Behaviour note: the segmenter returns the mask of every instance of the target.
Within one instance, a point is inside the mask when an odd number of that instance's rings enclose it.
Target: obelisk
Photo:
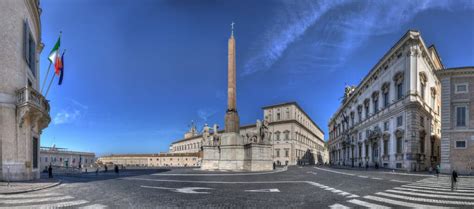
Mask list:
[[[228,105],[225,117],[225,133],[239,133],[239,117],[237,112],[236,101],[236,72],[235,49],[235,40],[233,34],[234,28],[234,24],[232,21],[231,28],[232,26],[231,36],[228,41]]]

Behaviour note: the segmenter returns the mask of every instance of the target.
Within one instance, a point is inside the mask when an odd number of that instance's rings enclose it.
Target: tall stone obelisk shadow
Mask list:
[[[234,23],[232,23],[232,32],[228,42],[228,104],[225,119],[225,129],[224,133],[211,140],[204,139],[202,163],[200,169],[207,170],[260,171],[273,170],[273,162],[271,145],[269,143],[270,140],[264,140],[263,129],[258,132],[261,139],[258,143],[250,143],[244,142],[244,140],[239,133],[240,128],[236,102],[236,71],[235,48],[235,41],[233,31],[233,27]]]

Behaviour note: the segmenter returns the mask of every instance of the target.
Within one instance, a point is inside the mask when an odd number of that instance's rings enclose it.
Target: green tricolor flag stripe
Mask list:
[[[59,56],[60,39],[60,38],[61,37],[59,37],[55,45],[51,51],[48,57],[49,61],[52,63],[56,60],[56,56]]]

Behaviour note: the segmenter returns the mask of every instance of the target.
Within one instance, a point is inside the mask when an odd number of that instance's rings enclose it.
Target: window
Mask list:
[[[397,127],[399,127],[403,125],[403,116],[398,116],[397,119]]]
[[[436,99],[435,95],[432,95],[431,99],[432,98],[431,102],[431,106],[434,111],[435,107],[435,103]]]
[[[383,94],[384,108],[387,108],[389,105],[389,92],[387,91],[388,92],[384,92]]]
[[[39,144],[38,142],[38,138],[34,137],[33,138],[33,153],[32,151],[33,157],[32,155],[33,159],[33,168],[38,168],[38,148]]]
[[[468,93],[468,84],[466,83],[463,83],[459,84],[455,84],[455,92],[456,94],[463,93]]]
[[[379,109],[378,100],[378,93],[376,97],[375,95],[373,98],[374,112],[375,113],[377,113]]]
[[[276,141],[279,141],[280,139],[280,132],[277,132],[275,133],[276,137]]]
[[[358,109],[358,122],[360,123],[362,120],[362,106],[359,105],[357,109]]]
[[[420,153],[424,153],[425,151],[425,143],[423,142],[425,142],[424,138],[420,138]]]
[[[25,19],[24,24],[24,52],[25,60],[29,68],[33,75],[34,76],[36,76],[36,49],[36,44],[31,33],[28,23]]]
[[[402,138],[400,137],[401,138],[397,138],[396,141],[396,146],[397,144],[396,150],[398,154],[402,153]]]
[[[397,98],[398,100],[402,99],[403,95],[403,85],[404,84],[400,83],[396,85],[397,89]]]
[[[276,149],[276,157],[280,157],[280,150],[278,149]]]
[[[422,100],[424,101],[425,98],[426,84],[422,82],[420,86],[420,92]]]
[[[424,117],[422,116],[420,116],[420,126],[423,127],[424,127]]]
[[[277,120],[280,120],[281,116],[280,117],[280,113],[277,113]]]
[[[466,148],[467,146],[466,145],[466,141],[464,140],[458,140],[460,141],[455,141],[455,148]]]
[[[289,150],[287,149],[285,149],[285,157],[289,157]]]
[[[289,131],[285,131],[285,140],[289,140]]]
[[[456,126],[459,127],[466,127],[466,108],[467,110],[466,106],[460,106],[456,107]]]
[[[388,145],[389,144],[388,140],[383,141],[384,145],[383,143],[384,147],[384,155],[387,156],[388,154],[388,148],[389,150]]]
[[[364,117],[368,118],[369,116],[369,105],[370,107],[369,103],[366,103],[365,110],[365,114],[366,116]]]
[[[389,129],[389,121],[385,121],[384,124],[384,131],[388,131]]]

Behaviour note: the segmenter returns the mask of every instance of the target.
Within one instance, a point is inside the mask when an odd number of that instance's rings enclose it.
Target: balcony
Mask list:
[[[48,101],[37,91],[30,87],[25,87],[17,90],[17,108],[19,123],[20,128],[21,128],[26,118],[29,118],[31,123],[38,133],[40,133],[42,129],[46,128],[50,121],[51,120],[49,114],[50,110],[50,106]]]

